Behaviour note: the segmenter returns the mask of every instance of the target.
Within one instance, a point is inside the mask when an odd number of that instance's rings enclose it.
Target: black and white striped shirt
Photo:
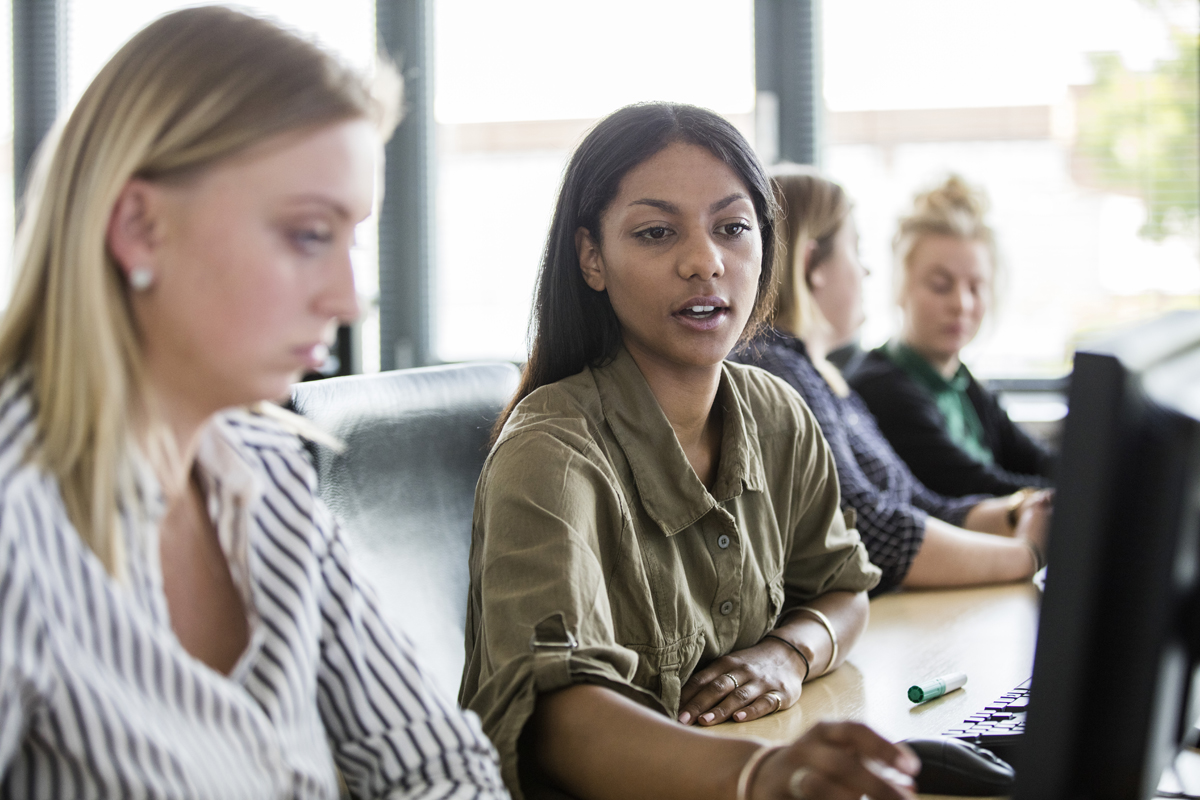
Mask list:
[[[355,797],[424,798],[506,798],[493,749],[474,718],[440,696],[417,665],[408,642],[383,623],[372,595],[357,578],[336,523],[315,494],[315,476],[298,439],[267,418],[242,411],[221,414],[206,430],[198,457],[211,515],[250,621],[251,643],[228,677],[189,656],[171,630],[158,555],[156,524],[130,514],[121,519],[128,544],[126,583],[115,582],[71,527],[55,480],[25,458],[35,433],[28,378],[9,378],[0,388],[0,798],[336,798],[335,763]],[[165,510],[160,499],[149,501],[152,521]],[[146,497],[161,498],[156,487],[148,483]]]

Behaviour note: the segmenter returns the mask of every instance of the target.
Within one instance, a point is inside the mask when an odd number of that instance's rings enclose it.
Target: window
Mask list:
[[[102,3],[83,0],[68,0],[67,12],[66,99],[62,112],[68,113],[97,72],[122,45],[141,28],[162,14],[194,4],[178,0],[125,0],[119,3]],[[320,0],[247,0],[230,6],[273,19],[313,39],[362,71],[371,69],[375,56],[375,0],[340,0],[336,4]],[[368,371],[377,371],[379,363],[378,315],[375,300],[378,294],[378,256],[376,220],[372,217],[360,225],[356,235],[357,245],[353,254],[357,290],[363,299],[363,367]],[[4,79],[5,91],[11,87],[11,79]]]
[[[535,278],[560,179],[571,149],[587,128],[599,118],[627,104],[645,100],[671,100],[698,104],[719,111],[749,134],[754,100],[753,9],[751,0],[655,0],[610,0],[602,4],[561,2],[557,0],[438,0],[435,7],[436,112],[439,158],[433,351],[446,362],[486,357],[523,360]]]
[[[896,329],[898,317],[892,297],[891,236],[915,193],[954,171],[988,191],[1002,256],[999,305],[965,358],[980,375],[1037,376],[1065,373],[1074,346],[1091,331],[1181,306],[1200,307],[1200,264],[1197,259],[1197,14],[1192,0],[971,0],[842,0],[824,4],[824,68],[827,130],[824,168],[854,197],[864,260],[874,272],[867,282],[867,323],[862,332],[863,346],[876,346]]]

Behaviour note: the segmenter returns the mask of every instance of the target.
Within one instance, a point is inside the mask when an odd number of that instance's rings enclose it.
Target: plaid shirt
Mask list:
[[[857,527],[873,563],[882,568],[883,576],[873,595],[895,588],[904,579],[922,543],[928,514],[960,526],[969,510],[986,496],[977,495],[951,499],[931,491],[918,481],[888,443],[862,399],[852,391],[848,397],[837,397],[815,368],[801,340],[773,330],[730,359],[765,369],[795,388],[813,411],[836,459],[843,508],[853,509],[857,517]]]

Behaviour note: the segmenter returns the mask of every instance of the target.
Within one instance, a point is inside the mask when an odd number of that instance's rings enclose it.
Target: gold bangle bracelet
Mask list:
[[[763,744],[750,755],[742,767],[738,777],[736,792],[736,800],[749,800],[749,790],[757,768],[762,761],[781,746],[770,744]]]
[[[831,655],[828,663],[825,668],[818,677],[825,675],[832,669],[837,660],[838,652],[838,638],[835,630],[830,620],[824,613],[817,609],[809,606],[801,606],[794,610],[808,612],[825,628],[830,637],[832,645]]]

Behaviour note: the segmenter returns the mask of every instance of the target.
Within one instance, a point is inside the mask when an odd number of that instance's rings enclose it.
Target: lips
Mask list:
[[[718,296],[700,296],[690,298],[676,309],[671,315],[676,319],[688,327],[695,330],[710,330],[717,327],[730,312],[729,302]]]
[[[328,359],[330,350],[329,346],[323,342],[313,342],[295,348],[293,352],[307,371],[314,371],[323,366]]]

